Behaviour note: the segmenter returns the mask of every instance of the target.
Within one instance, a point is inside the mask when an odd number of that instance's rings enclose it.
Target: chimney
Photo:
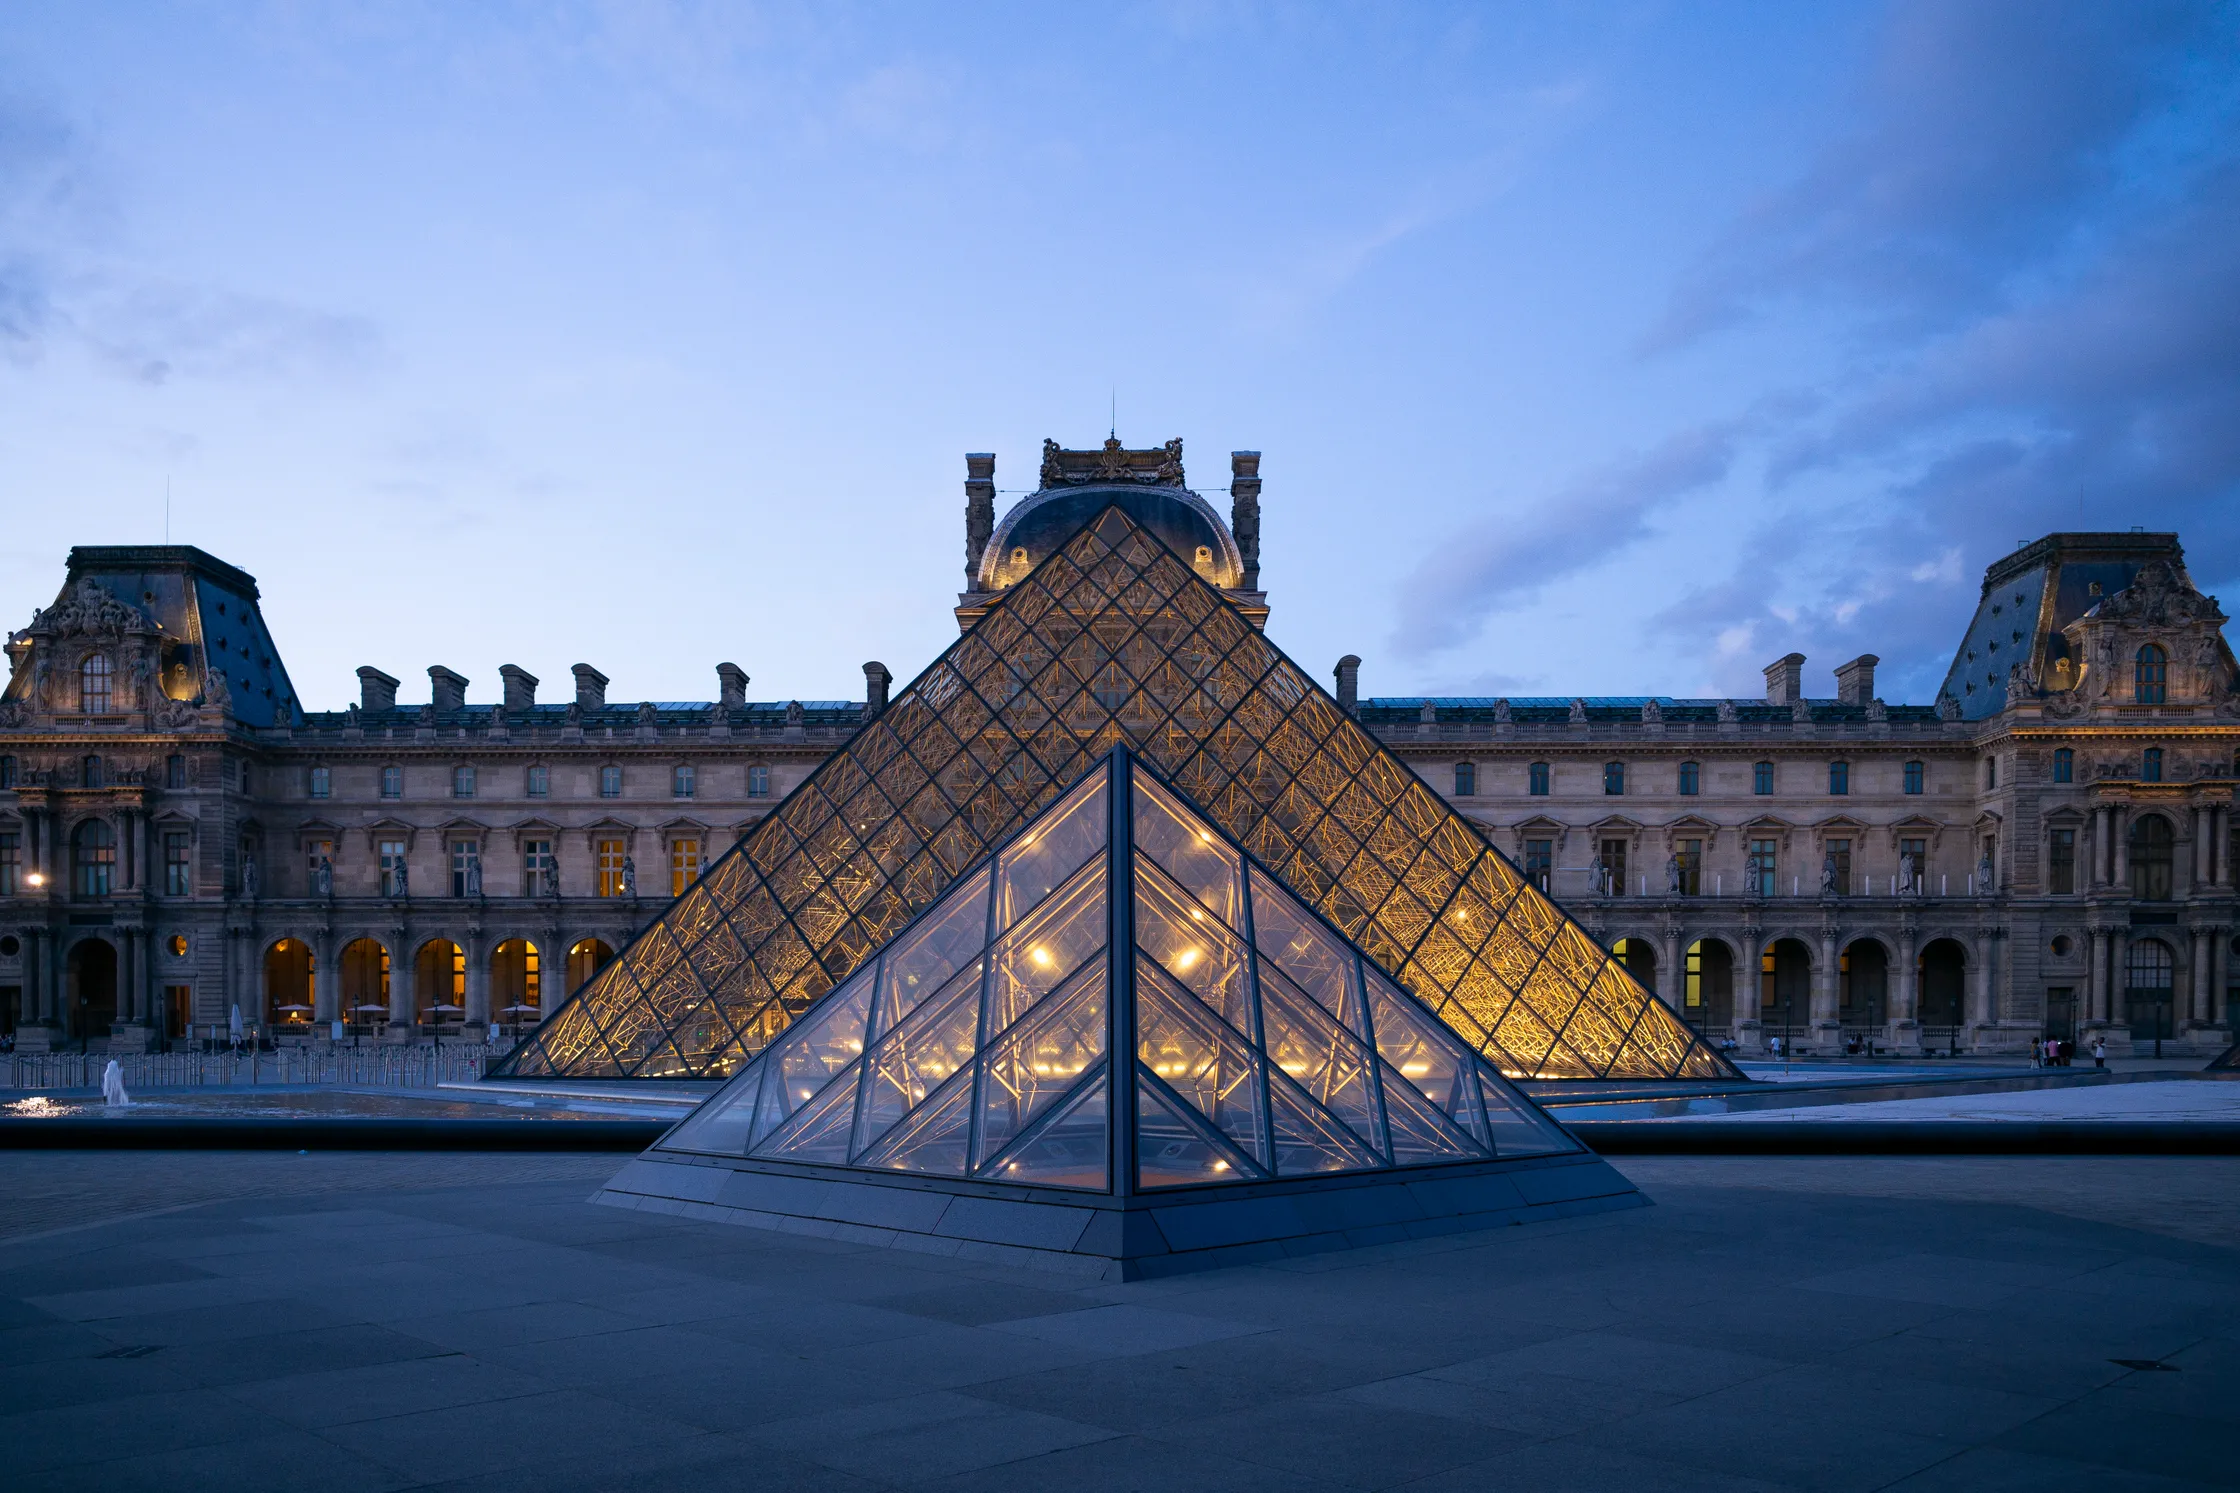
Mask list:
[[[361,684],[361,704],[364,711],[387,711],[395,708],[396,693],[399,686],[399,680],[371,666],[361,666],[356,672]]]
[[[966,453],[966,540],[965,589],[971,591],[979,589],[978,574],[982,557],[994,528],[994,474],[995,457],[993,453]]]
[[[1863,654],[1857,658],[1836,668],[1835,672],[1838,698],[1842,704],[1861,706],[1869,705],[1875,699],[1875,669],[1879,662],[1878,655]]]
[[[586,710],[605,708],[606,700],[605,694],[608,678],[590,665],[582,663],[572,666],[576,689],[576,704]]]
[[[718,665],[716,670],[719,681],[719,701],[726,709],[738,709],[745,705],[745,692],[751,678],[736,664],[727,662]]]
[[[1232,536],[1237,544],[1243,567],[1241,590],[1259,591],[1259,552],[1261,479],[1259,475],[1260,453],[1256,451],[1237,451],[1232,453]]]
[[[1766,684],[1766,704],[1784,706],[1793,705],[1802,698],[1801,676],[1806,657],[1800,653],[1791,653],[1764,668]]]
[[[503,684],[503,702],[507,711],[528,710],[534,706],[538,679],[516,665],[507,664],[500,667],[499,671]]]
[[[1358,676],[1361,659],[1355,655],[1348,654],[1339,660],[1335,668],[1336,696],[1340,708],[1350,715],[1358,715]]]
[[[439,711],[456,711],[464,708],[466,688],[469,680],[444,666],[438,665],[429,668],[434,708]]]
[[[863,668],[866,684],[866,701],[862,718],[867,722],[876,719],[887,707],[892,675],[882,663],[872,661],[864,664]]]

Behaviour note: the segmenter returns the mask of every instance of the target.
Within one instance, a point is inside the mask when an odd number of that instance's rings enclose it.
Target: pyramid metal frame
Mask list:
[[[1228,835],[1510,1078],[1736,1078],[1734,1067],[1527,882],[1483,833],[1391,754],[1181,558],[1117,508],[1108,508],[993,603],[982,618],[495,1069],[494,1077],[706,1077],[732,1074],[1114,746],[1129,744]]]
[[[601,1201],[948,1251],[970,1251],[1122,1278],[1640,1203],[1629,1183],[1583,1148],[1126,747],[1119,747],[974,869],[611,1183]]]

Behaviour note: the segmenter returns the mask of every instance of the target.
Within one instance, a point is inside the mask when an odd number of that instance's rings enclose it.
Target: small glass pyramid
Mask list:
[[[1416,1001],[1121,747],[949,891],[658,1144],[662,1151],[1091,1191],[1132,1193],[1577,1151],[1575,1143]]]
[[[491,1072],[491,1077],[698,1078],[735,1074],[1117,745],[1126,745],[1192,799],[1210,820],[1504,1074],[1518,1078],[1736,1078],[1738,1072],[1591,938],[1172,550],[1114,506],[1084,525],[1053,555],[993,601],[989,612]]]

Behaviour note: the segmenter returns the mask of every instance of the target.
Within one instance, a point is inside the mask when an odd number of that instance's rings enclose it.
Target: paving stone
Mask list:
[[[752,1439],[858,1475],[903,1484],[919,1483],[958,1473],[1020,1462],[1049,1452],[1111,1439],[1109,1430],[959,1394],[939,1391],[912,1397],[823,1411],[756,1427],[747,1435]]]

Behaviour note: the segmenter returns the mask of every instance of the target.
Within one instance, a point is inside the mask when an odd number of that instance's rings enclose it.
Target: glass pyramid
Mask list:
[[[1593,941],[1178,556],[1116,508],[1107,509],[990,605],[990,611],[491,1073],[507,1077],[719,1077],[735,1072],[1086,772],[1112,746],[1127,745],[1203,809],[1206,816],[1501,1072],[1517,1078],[1737,1077],[1735,1070]]]
[[[1094,1191],[1132,1193],[1577,1151],[1577,1145],[1414,1000],[1121,748],[925,912],[659,1143],[655,1150]]]

